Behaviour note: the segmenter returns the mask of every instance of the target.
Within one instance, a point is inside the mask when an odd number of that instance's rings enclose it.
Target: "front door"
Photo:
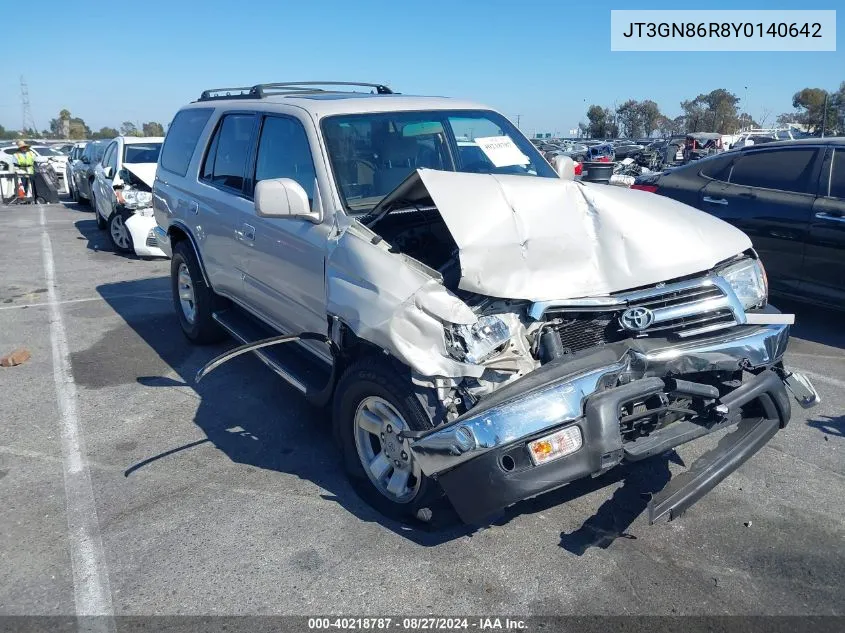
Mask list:
[[[293,333],[306,331],[326,333],[324,267],[330,225],[297,218],[263,218],[256,215],[253,208],[252,216],[246,218],[240,228],[242,241],[249,242],[249,260],[247,273],[244,279],[244,293],[251,307],[283,330]],[[307,193],[313,209],[317,189],[315,169],[310,146],[303,124],[296,117],[269,115],[262,120],[252,182],[275,178],[289,178],[300,184]],[[325,346],[318,344],[315,348],[325,354]]]
[[[814,197],[811,192],[814,173],[818,174],[818,149],[814,147],[797,147],[745,152],[736,159],[726,181],[712,181],[701,190],[699,208],[728,222],[745,232],[760,255],[768,273],[770,285],[773,290],[794,294],[799,293],[806,240],[809,229]]]

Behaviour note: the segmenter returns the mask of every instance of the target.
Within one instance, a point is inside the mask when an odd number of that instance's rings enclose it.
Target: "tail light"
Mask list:
[[[659,187],[655,185],[645,184],[635,184],[631,186],[631,189],[636,189],[645,191],[653,193],[656,193]]]
[[[582,163],[576,161],[574,164],[574,173],[577,177],[577,175],[582,175],[583,169]]]

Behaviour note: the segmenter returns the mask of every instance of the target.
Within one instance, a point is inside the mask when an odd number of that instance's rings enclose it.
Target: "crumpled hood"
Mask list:
[[[151,188],[153,187],[157,165],[156,163],[124,163],[123,168],[130,172]]]
[[[474,174],[421,169],[416,172],[460,248],[461,289],[489,296],[538,301],[603,295],[706,271],[718,263],[752,247],[746,234],[719,219],[671,199],[652,193],[604,185],[536,177]],[[421,191],[409,179],[401,189]]]

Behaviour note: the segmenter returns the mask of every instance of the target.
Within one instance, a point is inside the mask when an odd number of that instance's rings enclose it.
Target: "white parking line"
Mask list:
[[[40,213],[42,256],[47,292],[54,379],[58,404],[67,510],[68,534],[73,575],[76,616],[106,616],[78,621],[80,630],[115,631],[111,593],[90,475],[86,460],[84,439],[80,428],[77,409],[77,392],[69,358],[69,349],[56,285],[52,246],[46,227],[44,209]]]
[[[156,291],[148,293],[134,293],[113,295],[104,297],[103,296],[66,300],[56,302],[57,305],[63,305],[86,302],[101,301],[109,301],[113,299],[134,298],[145,298],[155,300],[170,301],[171,291],[167,291]],[[0,311],[7,310],[45,306],[49,306],[51,302],[39,302],[41,303],[20,304],[4,306],[0,306]]]

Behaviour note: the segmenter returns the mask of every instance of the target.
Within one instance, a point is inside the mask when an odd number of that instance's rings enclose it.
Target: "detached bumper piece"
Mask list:
[[[782,428],[788,423],[791,413],[791,403],[781,378],[772,371],[766,371],[722,398],[722,404],[727,407],[726,417],[731,420],[738,414],[741,407],[757,399],[763,412],[762,417],[741,419],[736,430],[722,438],[716,448],[703,455],[693,463],[689,470],[672,479],[666,487],[651,500],[648,507],[650,525],[662,519],[671,521],[680,515],[758,451]]]

